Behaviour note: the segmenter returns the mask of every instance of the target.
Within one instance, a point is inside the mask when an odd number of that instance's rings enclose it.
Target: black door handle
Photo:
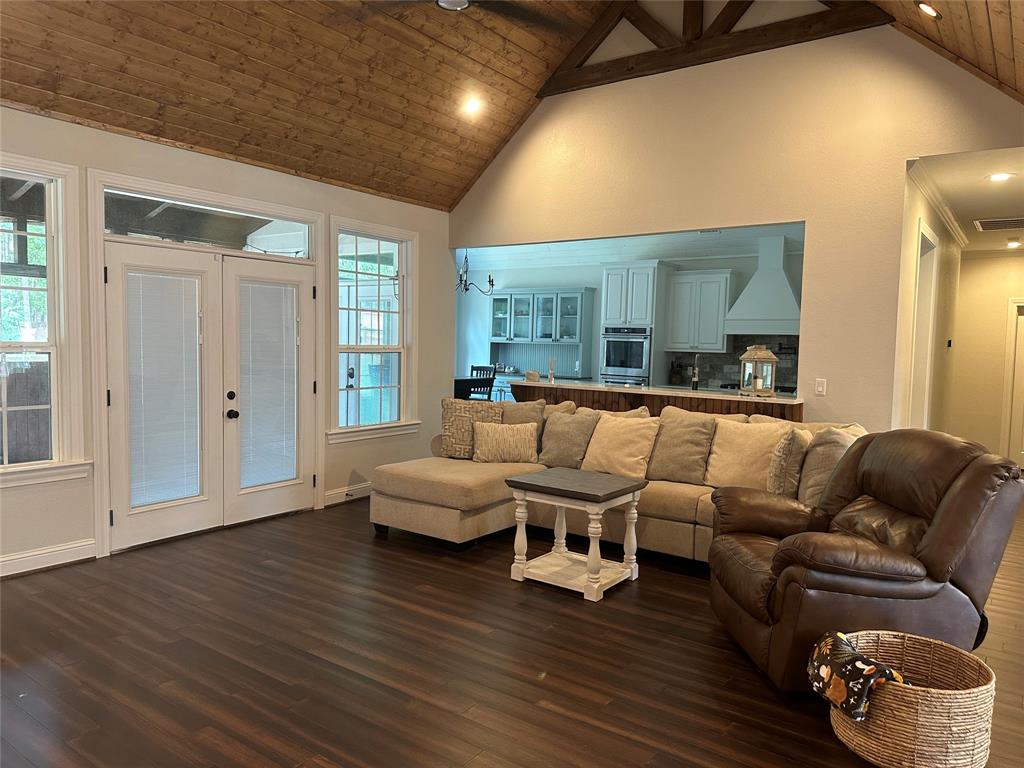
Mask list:
[[[229,409],[226,413],[226,417],[229,419],[235,419],[239,418],[240,414],[238,410],[233,409]]]
[[[234,390],[229,390],[226,394],[226,398],[229,400],[233,400],[236,398],[236,394]]]

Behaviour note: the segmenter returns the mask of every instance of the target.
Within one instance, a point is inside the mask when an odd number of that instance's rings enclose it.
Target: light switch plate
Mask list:
[[[827,392],[827,379],[821,378],[816,378],[814,388],[815,395],[820,396],[825,396]]]

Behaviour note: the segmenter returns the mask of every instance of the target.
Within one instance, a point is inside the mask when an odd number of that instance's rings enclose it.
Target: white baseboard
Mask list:
[[[325,505],[328,506],[341,503],[370,495],[371,486],[370,482],[366,482],[327,491],[325,495]]]
[[[96,545],[94,539],[85,539],[23,552],[0,556],[0,576],[7,576],[19,573],[41,569],[90,558],[96,556]]]

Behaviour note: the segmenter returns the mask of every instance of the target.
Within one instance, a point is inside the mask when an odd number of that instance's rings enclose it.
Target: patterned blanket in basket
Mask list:
[[[868,695],[874,687],[888,681],[903,683],[903,676],[891,667],[872,660],[859,653],[842,632],[830,632],[823,636],[816,645],[808,663],[808,673],[814,691],[855,721],[864,720],[868,707]]]

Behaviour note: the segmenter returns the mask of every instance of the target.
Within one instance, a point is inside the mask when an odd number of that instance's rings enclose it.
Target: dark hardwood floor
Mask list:
[[[0,586],[2,601],[2,768],[257,766],[467,766],[479,768],[747,766],[864,766],[832,736],[824,701],[777,696],[726,635],[709,609],[706,567],[640,552],[641,580],[615,587],[596,605],[563,590],[509,580],[513,532],[499,534],[461,552],[406,533],[375,541],[363,501],[348,505],[200,535],[91,562],[4,581]],[[1019,524],[989,605],[993,631],[980,651],[999,675],[992,766],[1018,765],[1024,750],[1024,673],[1019,656],[1024,602],[1024,531]],[[548,549],[550,533],[531,529],[531,557]]]

